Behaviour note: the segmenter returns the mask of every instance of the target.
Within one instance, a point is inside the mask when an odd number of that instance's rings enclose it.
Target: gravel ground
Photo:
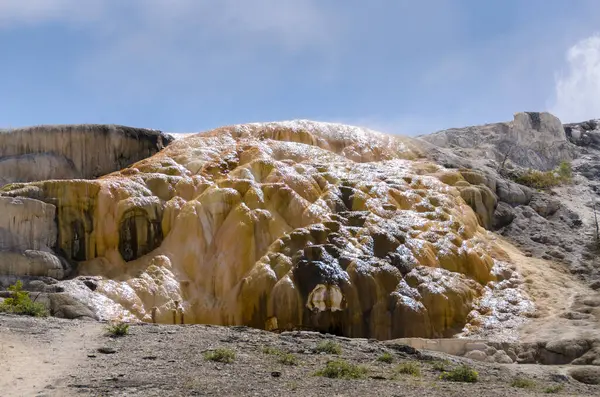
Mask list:
[[[545,395],[548,387],[562,387],[558,395],[600,396],[600,386],[580,383],[568,376],[569,366],[509,365],[475,363],[469,360],[425,351],[416,351],[393,342],[343,338],[309,332],[294,332],[275,334],[244,327],[224,327],[200,325],[173,326],[165,325],[131,325],[128,336],[108,337],[106,323],[62,320],[54,318],[40,319],[0,314],[0,396],[234,396],[292,395],[305,396],[486,396]],[[331,379],[315,375],[329,360],[340,359],[352,364],[362,365],[368,370],[363,379]],[[465,362],[479,372],[479,381],[475,383],[458,383],[441,380],[439,371],[433,368],[448,359],[444,365],[449,369]],[[235,357],[231,364],[207,360],[204,354],[220,348],[233,350]],[[323,340],[341,346],[341,355],[319,353],[314,350]],[[297,365],[281,364],[280,354],[267,354],[265,348],[293,354]],[[420,376],[398,373],[398,366],[408,362],[414,363],[421,371]],[[517,376],[532,381],[528,388],[517,388],[510,385]],[[392,356],[393,364],[377,361],[386,351]]]

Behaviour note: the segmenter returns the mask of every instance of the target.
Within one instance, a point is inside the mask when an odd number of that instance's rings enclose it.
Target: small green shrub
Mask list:
[[[327,341],[323,341],[318,344],[315,350],[317,353],[321,353],[332,354],[338,355],[342,353],[342,350],[340,345],[333,341],[329,340]]]
[[[298,364],[298,360],[296,356],[294,354],[290,353],[284,353],[280,355],[279,354],[278,362],[282,364],[287,365],[293,366]]]
[[[556,384],[558,385],[550,386],[544,389],[544,393],[551,394],[555,394],[560,392],[564,389],[564,385],[562,384]]]
[[[396,368],[396,372],[401,374],[405,374],[415,376],[420,376],[421,374],[421,370],[420,365],[416,362],[411,361],[399,364]]]
[[[109,335],[112,336],[119,337],[127,335],[129,333],[129,329],[130,325],[128,323],[120,322],[121,323],[117,323],[109,325],[107,329]]]
[[[388,352],[386,352],[377,358],[378,361],[390,364],[393,363],[394,359],[392,355]]]
[[[236,355],[234,351],[230,349],[226,348],[219,348],[212,351],[206,352],[204,353],[204,357],[206,360],[224,363],[232,363],[235,359]]]
[[[544,172],[536,170],[529,170],[524,174],[516,178],[516,182],[532,188],[541,189],[557,186],[561,183],[560,178],[555,175],[553,171],[548,171]]]
[[[37,317],[45,317],[49,315],[47,308],[42,304],[31,300],[28,292],[24,291],[22,282],[19,279],[15,284],[8,287],[8,289],[11,293],[11,297],[5,299],[0,305],[0,312],[27,315]]]
[[[515,377],[511,383],[512,388],[513,387],[530,389],[535,388],[536,384],[533,380],[525,378],[517,377],[516,379]]]
[[[273,355],[280,355],[284,353],[282,350],[269,346],[267,346],[263,348],[262,351],[264,354]]]
[[[573,174],[572,167],[570,163],[566,161],[562,161],[559,166],[557,170],[557,171],[559,175],[563,180],[567,181],[571,179]]]
[[[432,367],[435,371],[443,372],[447,371],[450,365],[450,361],[448,360],[439,360],[433,362]]]
[[[364,377],[368,371],[365,367],[349,363],[344,360],[339,359],[337,360],[329,361],[324,368],[316,372],[316,376],[321,376],[329,378],[352,379],[359,379]]]
[[[462,365],[446,372],[443,372],[440,376],[441,379],[449,381],[458,382],[462,382],[473,383],[477,382],[478,378],[478,372],[466,365]]]
[[[533,188],[542,189],[557,186],[571,181],[573,173],[571,165],[568,161],[563,161],[556,169],[549,171],[528,170],[528,171],[515,179],[516,182]]]

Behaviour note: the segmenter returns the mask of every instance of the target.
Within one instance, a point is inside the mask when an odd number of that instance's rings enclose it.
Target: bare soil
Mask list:
[[[41,319],[0,314],[0,396],[209,396],[261,396],[265,395],[332,396],[522,396],[545,395],[546,388],[562,385],[559,395],[585,396],[600,395],[600,386],[580,383],[567,375],[570,366],[512,365],[488,364],[432,352],[412,350],[393,341],[384,342],[362,339],[352,339],[309,332],[292,332],[276,334],[245,327],[225,327],[201,325],[132,325],[127,336],[110,338],[103,323],[51,318]],[[368,371],[364,379],[331,379],[314,375],[332,359],[342,359],[350,363],[364,366]],[[434,368],[434,363],[449,359],[445,365],[449,369],[465,362],[479,372],[479,381],[475,383],[458,383],[441,380],[439,371]],[[235,353],[235,360],[229,364],[205,360],[204,353],[219,348],[232,349]],[[264,353],[265,346],[292,354],[297,358],[297,365],[286,365],[279,362],[279,356]],[[340,355],[317,353],[314,348],[324,340],[331,340],[343,349]],[[421,375],[417,376],[397,373],[397,365],[411,361],[420,367]],[[516,377],[533,380],[527,389],[510,386]],[[377,360],[385,351],[392,355],[394,363],[385,363]]]

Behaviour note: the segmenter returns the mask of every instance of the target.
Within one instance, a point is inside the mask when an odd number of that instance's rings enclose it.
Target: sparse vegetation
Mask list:
[[[279,354],[278,362],[284,365],[288,365],[293,366],[298,364],[298,360],[296,356],[294,354],[290,353],[284,353],[280,355]]]
[[[337,343],[333,341],[329,340],[325,341],[323,341],[318,344],[315,350],[318,353],[322,353],[340,355],[342,352],[341,346]]]
[[[329,378],[352,379],[359,379],[364,377],[368,371],[365,367],[349,363],[344,360],[339,359],[327,362],[326,366],[322,369],[316,372],[316,376],[321,376]]]
[[[298,361],[297,356],[292,353],[287,353],[280,349],[269,346],[267,346],[262,349],[263,354],[278,356],[278,362],[285,365],[297,365]]]
[[[225,348],[219,348],[214,350],[204,353],[204,357],[206,360],[224,363],[230,363],[234,362],[236,356],[235,352],[231,349]]]
[[[449,360],[438,360],[433,362],[432,367],[435,371],[443,372],[448,371],[449,368],[451,363],[450,362]]]
[[[398,365],[395,369],[397,373],[401,374],[405,374],[417,377],[421,375],[421,368],[418,362],[410,361],[408,362],[402,363]]]
[[[559,165],[557,171],[559,175],[562,179],[566,181],[571,180],[573,173],[571,163],[566,161],[562,161]]]
[[[378,361],[390,364],[393,363],[394,359],[392,355],[388,352],[386,352],[384,353],[378,357]]]
[[[564,389],[564,385],[562,384],[556,384],[558,385],[550,386],[544,389],[544,393],[551,394],[555,394],[560,392]]]
[[[119,322],[121,323],[115,323],[108,326],[107,331],[110,336],[119,337],[127,335],[129,333],[129,329],[130,325],[129,324],[124,322]]]
[[[45,305],[31,300],[28,292],[24,291],[22,282],[19,279],[15,284],[8,287],[8,289],[11,293],[11,297],[5,299],[0,305],[0,312],[27,315],[37,317],[45,317],[49,315],[48,311]]]
[[[466,365],[461,365],[449,371],[443,372],[440,376],[441,379],[454,382],[462,382],[473,383],[477,382],[478,378],[478,372],[472,368]]]
[[[535,381],[525,378],[517,377],[516,379],[515,377],[511,383],[512,387],[528,389],[533,389],[536,385]]]
[[[544,189],[570,182],[573,174],[571,164],[564,160],[556,169],[549,171],[528,170],[527,172],[515,178],[515,181],[521,184],[538,189]]]
[[[284,353],[282,350],[269,346],[265,346],[262,350],[262,351],[264,354],[273,355],[280,355]]]

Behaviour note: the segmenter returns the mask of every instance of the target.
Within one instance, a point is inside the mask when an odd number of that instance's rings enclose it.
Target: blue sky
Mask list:
[[[413,135],[453,127],[509,120],[516,111],[552,111],[567,122],[600,117],[600,1],[594,0],[413,0],[218,0],[0,0],[0,127],[63,123],[114,123],[179,132],[199,131],[236,123],[302,118],[362,125],[387,132]]]

